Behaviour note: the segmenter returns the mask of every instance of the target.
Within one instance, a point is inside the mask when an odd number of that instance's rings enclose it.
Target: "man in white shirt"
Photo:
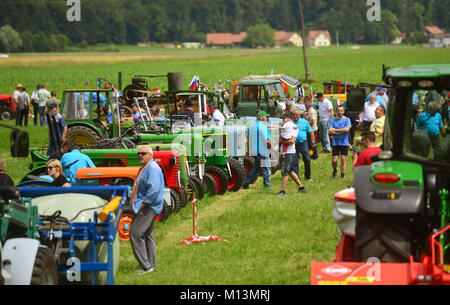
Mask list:
[[[16,110],[16,126],[19,126],[19,117],[18,98],[21,93],[22,88],[22,84],[18,83],[16,86],[16,90],[13,93],[13,97]]]
[[[372,123],[375,119],[375,109],[380,105],[376,100],[376,94],[371,94],[369,97],[369,101],[365,103],[364,107],[364,111],[360,114],[360,117],[361,127],[363,131],[369,131]]]
[[[46,84],[42,84],[40,90],[38,91],[39,105],[39,109],[40,123],[42,127],[46,124],[46,120],[45,116],[47,112],[47,104],[48,102],[51,98],[51,94],[47,89]]]
[[[327,153],[331,153],[331,149],[330,142],[328,132],[328,124],[330,120],[334,117],[334,111],[333,106],[330,100],[326,99],[322,93],[318,91],[316,98],[319,103],[319,137],[321,141],[323,149],[323,152]]]
[[[210,106],[212,114],[211,123],[216,126],[224,126],[225,122],[225,118],[224,116],[219,109],[217,104],[215,103],[210,104]]]
[[[297,184],[298,188],[298,193],[306,193],[306,188],[302,184],[299,178],[295,172],[295,152],[296,154],[295,143],[297,138],[298,132],[298,128],[289,128],[290,133],[289,137],[284,139],[280,137],[280,144],[287,145],[286,151],[282,160],[281,168],[282,178],[282,188],[276,196],[285,196],[286,192],[287,184],[289,177]],[[284,114],[282,117],[286,127],[290,124],[294,124],[292,120],[288,114]],[[287,130],[288,128],[283,128]]]
[[[37,124],[38,114],[39,108],[39,104],[38,91],[40,90],[41,86],[39,83],[36,87],[36,90],[33,91],[31,97],[31,103],[33,107],[33,117],[34,125],[36,128]]]

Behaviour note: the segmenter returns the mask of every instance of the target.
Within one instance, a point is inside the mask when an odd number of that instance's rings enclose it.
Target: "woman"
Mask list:
[[[56,159],[52,159],[48,161],[46,165],[48,174],[54,179],[52,186],[55,186],[70,187],[70,184],[63,174],[62,166],[59,160]]]
[[[10,176],[7,174],[6,173],[6,163],[1,157],[0,160],[0,187],[14,186],[14,183]]]

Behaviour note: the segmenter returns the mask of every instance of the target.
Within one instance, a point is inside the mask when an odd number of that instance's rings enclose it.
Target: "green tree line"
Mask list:
[[[80,22],[68,22],[66,15],[69,7],[66,0],[20,0],[18,1],[0,1],[0,51],[14,52],[19,51],[61,51],[74,46],[81,47],[96,44],[135,44],[142,41],[167,42],[205,41],[206,33],[223,32],[239,33],[257,25],[269,25],[270,29],[300,32],[300,24],[298,0],[108,0],[80,0]],[[407,33],[408,42],[422,42],[424,25],[435,25],[449,30],[449,16],[450,0],[381,0],[381,22],[371,22],[367,21],[367,12],[372,5],[365,0],[302,0],[304,13],[306,32],[310,30],[328,30],[332,36],[333,43],[363,43],[372,44],[389,43],[400,32]],[[418,35],[412,36],[412,31]]]

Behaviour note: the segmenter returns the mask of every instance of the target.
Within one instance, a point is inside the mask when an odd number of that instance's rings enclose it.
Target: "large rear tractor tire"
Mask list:
[[[411,225],[408,215],[392,214],[374,214],[366,212],[357,206],[355,236],[355,251],[357,261],[365,262],[372,258],[377,258],[384,263],[404,263],[410,261],[411,249]]]
[[[205,170],[205,172],[211,175],[212,175],[216,182],[217,186],[217,194],[221,195],[225,194],[228,188],[228,178],[226,174],[221,168],[214,166],[207,166]]]
[[[210,197],[212,197],[216,195],[217,193],[217,185],[216,181],[213,176],[207,173],[205,173],[203,177],[203,181],[206,186],[205,196]]]
[[[50,248],[39,248],[37,252],[33,268],[32,275],[30,283],[32,285],[58,285],[58,274],[56,266],[56,260],[54,255]]]
[[[83,146],[88,146],[93,145],[100,141],[101,138],[99,134],[92,129],[85,126],[75,126],[68,128],[66,139],[66,140],[70,140],[76,144]]]
[[[244,166],[238,161],[236,159],[230,158],[229,160],[229,164],[231,172],[231,176],[229,181],[228,184],[228,191],[235,192],[239,191],[243,184],[243,182],[246,176],[246,170]]]

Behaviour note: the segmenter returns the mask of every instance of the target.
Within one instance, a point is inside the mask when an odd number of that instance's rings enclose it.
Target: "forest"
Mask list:
[[[301,27],[299,8],[299,0],[107,0],[20,0],[18,1],[0,1],[0,52],[64,51],[73,46],[82,47],[97,44],[133,45],[139,42],[148,41],[158,43],[205,42],[206,33],[223,32],[238,33],[258,24],[268,25],[273,29],[300,33]],[[310,30],[328,30],[332,37],[332,43],[388,44],[401,32],[407,35],[405,41],[409,43],[421,43],[425,41],[424,26],[435,25],[443,29],[449,29],[449,16],[450,0],[302,0],[305,28],[306,33]],[[377,1],[380,3],[381,21],[368,21],[367,12]],[[71,7],[70,3],[78,3],[80,8],[80,21],[68,21],[67,12]]]

